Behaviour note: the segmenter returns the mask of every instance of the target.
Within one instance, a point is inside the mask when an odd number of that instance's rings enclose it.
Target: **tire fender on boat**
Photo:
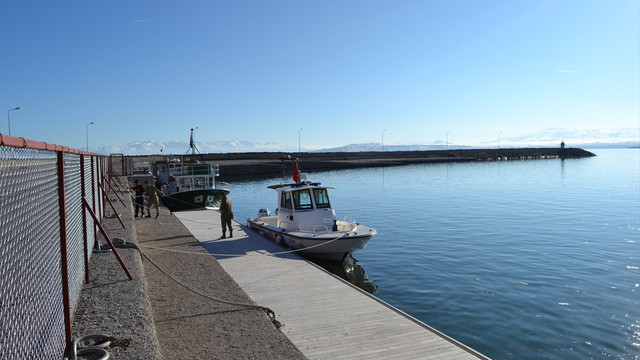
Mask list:
[[[276,244],[281,245],[282,245],[283,241],[283,237],[282,235],[278,235],[275,240]]]

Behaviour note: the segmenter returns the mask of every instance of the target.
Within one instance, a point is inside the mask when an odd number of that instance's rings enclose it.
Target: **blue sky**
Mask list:
[[[452,143],[479,143],[554,127],[574,129],[640,128],[640,8],[638,0],[478,1],[474,0],[340,1],[65,1],[57,2],[0,0],[0,111],[0,133],[7,134],[10,115],[11,135],[84,149],[88,122],[90,147],[151,140],[163,141],[188,140],[189,129],[197,126],[196,141],[242,140],[251,142],[296,145],[309,149],[381,141],[383,130],[385,144],[419,144],[448,139]],[[19,105],[21,110],[6,113]]]

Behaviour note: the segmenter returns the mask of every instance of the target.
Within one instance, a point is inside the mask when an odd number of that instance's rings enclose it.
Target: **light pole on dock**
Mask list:
[[[91,122],[86,124],[86,147],[85,149],[88,153],[88,129],[89,125],[95,124],[93,123],[95,122]]]
[[[449,130],[446,135],[446,149],[449,150],[449,133],[452,131],[450,130]]]
[[[502,131],[501,130],[498,134],[498,149],[502,148],[500,146],[501,135]]]
[[[11,132],[10,119],[10,113],[11,111],[20,110],[20,107],[15,107],[17,108],[9,109],[7,113],[8,113],[8,135],[11,136]]]

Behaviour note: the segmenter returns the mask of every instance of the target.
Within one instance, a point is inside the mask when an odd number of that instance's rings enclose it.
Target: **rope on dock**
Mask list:
[[[297,249],[293,249],[286,251],[270,253],[261,251],[258,251],[260,254],[273,256],[297,252],[315,248],[327,245],[342,238],[346,236],[346,233],[344,233],[339,236],[333,239],[311,246]]]
[[[265,312],[277,329],[284,326],[282,323],[275,319],[275,312],[267,307],[254,304],[241,303],[218,298],[208,294],[203,291],[191,286],[170,273],[158,264],[139,248],[138,244],[124,241],[123,239],[113,239],[118,241],[118,247],[132,248],[136,249],[140,254],[141,258],[145,258],[161,272],[174,281],[188,290],[194,293],[210,300],[231,305],[240,306],[250,308],[259,309]]]
[[[101,335],[95,334],[97,335],[89,335],[72,341],[71,352],[68,358],[66,355],[63,360],[77,360],[79,356],[89,355],[89,354],[93,355],[92,359],[101,360],[105,360],[109,359],[110,355],[106,349],[112,347],[118,347],[116,346],[126,347],[130,346],[132,339],[119,339],[113,336]],[[85,344],[90,340],[95,342],[91,345]],[[95,356],[101,356],[98,358]]]
[[[346,234],[342,234],[335,238],[316,245],[311,246],[297,249],[293,249],[285,251],[277,252],[268,252],[265,250],[257,250],[256,252],[262,255],[274,256],[287,254],[294,253],[311,249],[318,247],[324,246],[340,239],[346,236]],[[211,253],[209,252],[205,253],[171,249],[151,246],[149,245],[140,244],[139,246],[151,249],[173,252],[189,254],[198,255],[213,256],[226,257],[239,257],[246,256],[246,254],[225,254]]]

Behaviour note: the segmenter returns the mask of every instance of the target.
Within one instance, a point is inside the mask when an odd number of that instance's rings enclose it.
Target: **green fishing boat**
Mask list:
[[[221,195],[230,193],[227,184],[222,182],[216,182],[216,178],[219,174],[219,166],[208,164],[198,158],[193,140],[193,128],[190,143],[192,155],[158,161],[153,164],[153,172],[157,179],[157,183],[164,195],[161,199],[164,205],[172,211],[190,210],[201,208],[219,208],[221,201]]]

